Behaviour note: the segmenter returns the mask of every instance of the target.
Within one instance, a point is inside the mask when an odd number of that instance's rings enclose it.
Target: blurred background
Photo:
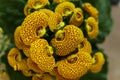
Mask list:
[[[103,48],[107,54],[108,56],[109,65],[108,80],[120,80],[120,61],[119,63],[120,59],[119,56],[120,58],[120,1],[119,3],[117,2],[116,4],[115,0],[111,0],[112,5],[112,9],[111,14],[114,21],[114,26],[109,36],[108,36],[103,44],[99,44],[99,47]],[[0,65],[0,72],[5,69],[4,66],[5,65]],[[0,79],[1,80],[9,80],[6,78],[7,79],[3,78],[5,79]],[[0,37],[2,37],[2,35],[0,35]],[[1,78],[1,74],[0,76]],[[1,39],[3,38],[0,38]]]
[[[108,80],[120,80],[120,1],[116,6],[116,4],[115,2],[112,6],[112,10],[111,14],[114,21],[114,26],[111,32],[107,38],[106,39],[104,43],[99,45],[102,49],[103,47],[108,56],[109,64],[109,65]]]

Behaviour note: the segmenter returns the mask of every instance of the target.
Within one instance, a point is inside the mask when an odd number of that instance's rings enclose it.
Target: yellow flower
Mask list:
[[[35,41],[31,44],[30,51],[31,55],[30,53],[31,58],[38,66],[42,71],[46,72],[50,72],[55,66],[55,60],[53,56],[52,57],[53,51],[52,47],[48,45],[48,42],[44,39],[39,39]]]
[[[29,51],[29,46],[24,44],[21,38],[20,33],[20,32],[22,28],[22,26],[18,26],[15,31],[14,34],[14,38],[15,44],[17,47],[18,48],[23,50],[24,53],[28,58],[30,54]]]
[[[20,62],[22,60],[20,52],[17,48],[12,48],[9,52],[7,57],[9,65],[14,68],[18,62]]]
[[[24,12],[25,16],[29,15],[31,13],[31,9],[28,5],[27,3],[24,8]]]
[[[62,17],[59,13],[55,13],[51,15],[48,22],[49,27],[52,32],[54,32],[54,30],[61,29],[59,28],[64,27],[65,24],[64,23]]]
[[[30,70],[34,70],[32,71],[39,73],[43,73],[43,71],[39,68],[37,64],[30,59],[32,58],[28,58],[27,60],[27,64]]]
[[[43,76],[42,80],[53,80],[52,76],[51,76],[48,74],[43,74],[42,78]]]
[[[29,70],[29,69],[26,63],[26,59],[22,59],[21,56],[21,54],[17,48],[13,48],[9,51],[8,55],[7,60],[8,58],[8,63],[9,63],[11,67],[13,67],[16,72],[16,70],[20,70],[24,71]]]
[[[34,41],[37,39],[38,39],[43,36],[46,32],[46,31],[45,27],[46,28],[48,24],[48,17],[45,13],[38,11],[36,11],[27,16],[26,17],[23,22],[22,24],[22,28],[20,32],[20,34],[21,38],[24,43],[24,44],[29,45]]]
[[[60,3],[65,1],[69,1],[67,0],[53,0],[54,3]]]
[[[27,3],[30,8],[38,9],[44,7],[44,6],[49,4],[49,0],[28,0],[28,2]]]
[[[24,71],[29,70],[29,69],[26,63],[27,63],[27,60],[26,59],[22,59],[19,63],[18,61],[17,63],[14,67],[15,72],[16,70],[20,71],[20,70]]]
[[[81,51],[87,52],[90,53],[92,52],[92,48],[91,43],[86,39],[88,38],[84,38],[84,39],[78,46],[78,50]]]
[[[58,65],[58,73],[65,78],[70,79],[74,79],[82,77],[83,75],[87,73],[87,72],[90,68],[92,64],[92,57],[90,56],[91,55],[86,52],[82,52],[80,51],[77,53],[67,57],[67,59],[62,59],[64,60],[59,61],[57,65]]]
[[[60,56],[64,56],[69,54],[75,50],[78,46],[78,43],[79,45],[81,41],[82,42],[84,38],[84,36],[82,30],[77,27],[73,25],[69,25],[65,26],[65,27],[62,31],[60,30],[55,34],[55,38],[53,38],[51,42],[52,44],[56,49],[56,54]]]
[[[40,80],[42,77],[42,75],[40,74],[36,74],[32,76],[32,80]]]
[[[23,75],[27,77],[30,77],[34,75],[31,71],[27,70],[22,70]]]
[[[90,70],[94,73],[96,73],[100,72],[105,62],[105,60],[103,55],[104,54],[100,52],[96,52],[94,56],[93,55],[94,62]]]
[[[58,70],[56,66],[53,70],[51,75],[55,76],[56,78],[56,80],[79,80],[79,78],[73,79],[67,79],[61,76],[58,72]]]
[[[65,1],[66,2],[63,2],[57,5],[55,9],[55,12],[57,12],[61,14],[63,16],[67,16],[71,14],[72,14],[73,10],[74,12],[75,6],[73,3]]]
[[[54,12],[48,9],[40,9],[39,11],[44,13],[49,17],[53,15],[54,13]]]
[[[24,47],[23,50],[24,53],[26,57],[30,57],[30,46],[26,46],[28,47]]]
[[[92,17],[89,17],[86,21],[86,27],[88,36],[92,39],[96,38],[99,32],[98,22]]]
[[[84,2],[83,7],[89,14],[89,15],[93,17],[97,20],[98,20],[99,13],[98,10],[89,3],[85,3]]]
[[[29,7],[27,3],[24,8],[24,13],[26,16],[30,14],[31,12],[32,14],[31,10],[33,9]],[[40,9],[38,10],[46,14],[46,16],[47,14],[49,18],[53,13],[54,12],[48,9]],[[35,11],[37,11],[36,9]]]
[[[20,33],[20,32],[22,28],[22,26],[18,26],[15,31],[14,34],[14,36],[15,46],[16,44],[17,48],[22,49],[28,46],[24,44],[21,38]]]
[[[53,80],[51,76],[48,74],[35,74],[32,78],[32,80]]]
[[[72,24],[76,26],[80,26],[83,21],[83,17],[84,19],[82,11],[80,8],[76,8],[75,7],[74,12],[71,18],[69,23]]]

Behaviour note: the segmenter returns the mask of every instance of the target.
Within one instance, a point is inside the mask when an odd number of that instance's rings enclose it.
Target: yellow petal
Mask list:
[[[93,17],[89,17],[86,21],[86,27],[88,36],[92,39],[96,38],[99,32],[98,21],[96,21]]]
[[[105,60],[103,55],[104,54],[100,52],[96,52],[93,57],[94,61],[93,66],[92,64],[91,70],[93,73],[97,73],[100,72],[105,62]]]

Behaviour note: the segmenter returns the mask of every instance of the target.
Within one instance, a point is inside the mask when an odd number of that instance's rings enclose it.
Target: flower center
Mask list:
[[[92,26],[90,24],[86,24],[87,31],[90,32],[93,30]]]
[[[76,15],[77,18],[81,18],[81,14],[77,12]]]
[[[78,50],[81,50],[84,46],[83,42],[78,45]]]
[[[77,60],[77,56],[76,55],[72,55],[67,58],[68,63],[75,63]]]
[[[38,28],[36,32],[37,34],[37,36],[42,37],[45,35],[46,31],[46,29],[41,26],[41,27]]]
[[[22,59],[20,54],[16,54],[14,57],[15,61],[20,62]]]
[[[98,56],[95,55],[93,58],[93,64],[99,63],[98,62]]]
[[[72,12],[70,9],[66,8],[65,8],[63,12],[63,16],[67,16],[73,13]]]
[[[46,48],[47,54],[50,58],[53,53],[53,48],[51,46],[47,46]]]
[[[40,3],[42,2],[35,2],[34,7],[34,9],[38,9],[43,7],[44,6]]]
[[[61,30],[59,30],[56,34],[55,36],[57,40],[58,41],[62,41],[64,39],[65,35],[65,33]]]
[[[58,23],[58,29],[59,29],[65,26],[65,23],[61,21],[61,22]]]

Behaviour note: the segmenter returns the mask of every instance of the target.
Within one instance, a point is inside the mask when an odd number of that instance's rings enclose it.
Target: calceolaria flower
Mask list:
[[[88,36],[92,39],[96,38],[99,32],[98,21],[96,21],[93,17],[89,17],[86,21],[86,28]]]
[[[15,44],[17,48],[22,49],[28,46],[24,44],[21,38],[20,33],[22,26],[18,26],[15,31],[14,34],[14,38]]]
[[[20,52],[17,48],[12,48],[9,52],[7,57],[9,65],[14,68],[16,67],[17,63],[21,61],[22,59]]]
[[[47,27],[48,23],[48,16],[44,13],[40,11],[36,11],[32,13],[25,18],[22,24],[22,28],[20,32],[20,34],[21,38],[24,43],[24,44],[29,45],[35,40],[40,38],[41,37],[46,33],[46,29],[45,28]]]
[[[52,32],[54,32],[56,30],[61,29],[59,28],[64,27],[65,23],[63,21],[62,15],[58,13],[55,13],[51,15],[48,22],[49,27]]]
[[[29,77],[33,76],[34,74],[29,70],[23,70],[20,72],[22,72],[24,76]]]
[[[35,74],[32,78],[32,80],[54,80],[51,78],[53,77],[48,74]]]
[[[95,43],[92,43],[92,40],[96,40],[99,32],[99,27],[98,12],[97,8],[96,8],[89,3],[83,2],[80,0],[27,0],[24,9],[25,18],[24,18],[22,23],[14,30],[14,39],[12,43],[14,47],[10,50],[7,56],[8,62],[10,66],[15,70],[13,71],[18,71],[22,72],[25,77],[30,77],[27,79],[32,78],[29,80],[53,80],[53,78],[56,80],[83,80],[84,76],[89,75],[89,72],[96,73],[97,73],[104,69],[102,69],[105,62],[105,59],[102,52],[98,52],[99,49]],[[97,52],[93,55],[94,51],[96,51]],[[17,22],[21,21],[18,20]],[[90,74],[93,75],[95,74]]]
[[[18,70],[19,71],[20,70],[25,71],[29,70],[29,69],[26,63],[28,61],[25,59],[20,60],[22,61],[17,62],[17,63],[14,68],[14,70]]]
[[[27,46],[23,48],[23,52],[26,57],[30,57],[30,46]]]
[[[35,10],[36,11],[42,8],[47,5],[49,5],[49,0],[28,0],[27,3],[24,8],[24,13],[26,16],[33,12],[32,10]]]
[[[94,62],[90,70],[92,71],[90,72],[96,73],[100,72],[105,62],[105,60],[102,52],[96,52],[93,57],[94,61]]]
[[[32,58],[28,58],[27,60],[27,64],[30,70],[34,70],[32,71],[39,73],[43,73],[43,71],[39,68],[37,64],[30,59]]]
[[[49,1],[50,0],[28,0],[27,5],[31,8],[38,9],[44,7],[46,5],[50,4]]]
[[[78,46],[78,50],[81,51],[88,52],[90,54],[92,51],[92,47],[91,43],[86,39],[88,38],[84,38],[84,39]]]
[[[65,1],[69,1],[67,0],[53,0],[55,4],[56,3],[60,3]]]
[[[87,73],[87,72],[90,68],[92,64],[92,57],[90,56],[91,55],[86,52],[81,52],[81,51],[77,53],[70,56],[66,59],[64,59],[60,61],[59,61],[57,65],[58,65],[58,73],[64,77],[64,78],[71,79],[75,79],[82,76]]]
[[[56,80],[79,80],[79,78],[73,79],[67,79],[62,76],[58,73],[58,69],[59,68],[55,67],[52,72],[52,75],[50,72],[51,75],[55,76]]]
[[[39,39],[35,41],[31,44],[30,51],[31,59],[35,62],[42,71],[49,72],[55,67],[55,60],[53,56],[52,57],[53,52],[52,47],[47,44],[49,43],[45,40],[43,39]]]
[[[85,3],[84,2],[83,7],[89,14],[89,15],[93,17],[97,20],[98,20],[98,15],[99,13],[97,9],[89,3]]]
[[[53,38],[51,42],[52,44],[56,49],[56,54],[60,56],[64,56],[67,55],[73,51],[78,47],[78,44],[81,44],[79,43],[83,41],[84,37],[83,33],[81,29],[73,25],[67,25],[67,27],[66,25],[62,31],[61,30],[56,33],[55,38]]]
[[[44,13],[49,17],[53,15],[54,13],[54,12],[48,9],[40,9],[39,11]]]
[[[83,17],[84,19],[83,14],[83,13],[81,8],[76,8],[75,7],[74,12],[71,18],[69,23],[76,26],[80,26],[83,21]]]
[[[30,14],[32,9],[26,4],[24,8],[24,15],[26,16]]]
[[[73,10],[74,12],[75,6],[73,3],[65,1],[66,2],[63,2],[57,5],[55,9],[55,12],[57,12],[61,14],[63,16],[67,16],[71,14],[72,14]]]

